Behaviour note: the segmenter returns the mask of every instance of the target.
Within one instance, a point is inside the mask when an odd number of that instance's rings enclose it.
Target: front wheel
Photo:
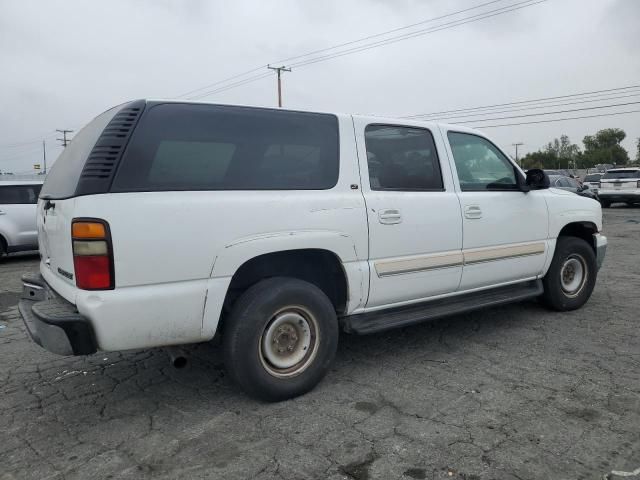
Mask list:
[[[224,325],[223,342],[225,366],[232,379],[251,396],[265,401],[278,401],[297,396],[308,392],[324,377],[336,353],[338,340],[338,323],[333,305],[324,293],[313,284],[293,278],[275,277],[258,282],[247,290],[237,301]]]
[[[574,310],[584,305],[589,298],[594,288],[597,274],[597,266],[596,257],[593,249],[585,240],[575,237],[559,237],[556,244],[556,248],[552,262],[546,275],[543,280],[544,292],[542,298],[544,303],[551,308],[560,311]]]

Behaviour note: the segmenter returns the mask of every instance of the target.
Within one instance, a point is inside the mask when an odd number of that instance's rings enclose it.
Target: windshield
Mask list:
[[[608,170],[601,179],[635,179],[640,177],[640,170]]]

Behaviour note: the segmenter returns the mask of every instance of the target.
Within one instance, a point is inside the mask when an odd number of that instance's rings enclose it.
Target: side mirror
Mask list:
[[[531,190],[544,189],[548,189],[550,186],[550,180],[547,174],[543,170],[539,169],[531,169],[526,172],[526,178],[525,183]]]
[[[590,189],[589,185],[584,184],[579,187],[579,191],[583,191],[588,190]]]

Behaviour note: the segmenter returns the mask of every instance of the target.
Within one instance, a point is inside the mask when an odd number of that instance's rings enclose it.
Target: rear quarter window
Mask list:
[[[628,171],[609,171],[605,173],[602,179],[633,179],[640,178],[640,170]]]
[[[112,188],[113,192],[140,191],[204,190],[295,190],[328,189],[336,185],[338,179],[339,159],[338,120],[332,115],[230,106],[180,104],[159,104],[147,109],[136,128],[117,172]]]

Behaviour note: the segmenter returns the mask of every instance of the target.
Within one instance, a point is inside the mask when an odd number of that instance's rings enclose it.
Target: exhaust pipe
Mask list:
[[[174,368],[179,369],[185,368],[188,364],[188,358],[185,352],[181,348],[175,347],[166,347],[165,349],[168,355],[169,355],[170,363]]]

